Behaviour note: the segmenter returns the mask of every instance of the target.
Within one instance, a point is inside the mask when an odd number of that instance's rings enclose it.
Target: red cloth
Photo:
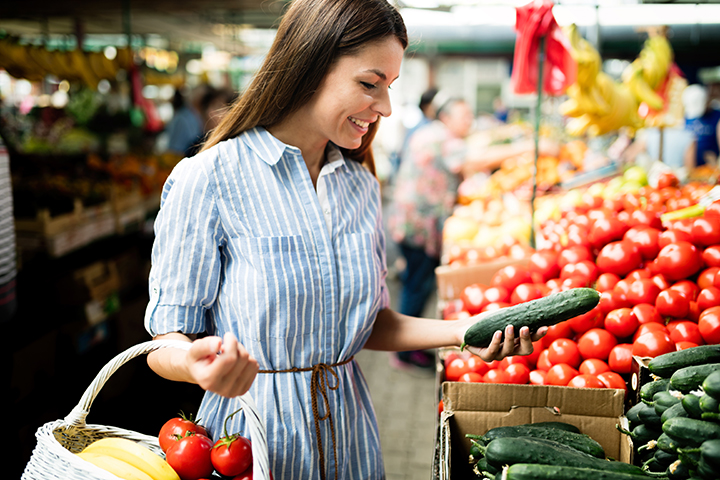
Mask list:
[[[552,95],[559,95],[564,93],[567,87],[575,81],[577,66],[570,53],[570,47],[567,39],[557,23],[552,13],[553,2],[549,0],[536,0],[526,5],[516,8],[517,16],[515,29],[518,34],[515,45],[512,75],[512,81],[514,92],[519,94],[536,93],[538,77],[538,53],[540,37],[545,37],[545,57],[543,75],[543,92]]]

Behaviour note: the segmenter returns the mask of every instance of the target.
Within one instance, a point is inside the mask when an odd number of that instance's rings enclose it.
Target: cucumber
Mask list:
[[[552,440],[572,447],[587,454],[600,458],[605,458],[605,453],[602,446],[598,442],[586,435],[572,432],[550,427],[541,427],[525,425],[520,425],[516,426],[504,426],[491,429],[480,439],[486,445],[497,438],[514,437],[523,437],[540,438],[548,440]]]
[[[656,440],[663,432],[659,429],[655,429],[651,428],[646,425],[641,423],[632,429],[632,431],[627,431],[623,429],[618,425],[615,426],[621,433],[629,435],[632,439],[634,445],[639,446],[647,444],[650,440]]]
[[[677,460],[670,465],[667,469],[667,478],[671,480],[684,480],[690,478],[690,471],[688,466],[680,460]]]
[[[701,458],[708,466],[712,467],[720,472],[720,439],[711,439],[703,442],[700,448]]]
[[[680,447],[699,447],[703,442],[713,439],[720,439],[720,424],[702,420],[680,417],[676,417],[668,420],[662,424],[663,433],[680,443]]]
[[[712,364],[707,364],[684,367],[674,372],[671,377],[670,388],[685,393],[698,389],[709,374],[714,372],[720,370],[720,363],[710,363]]]
[[[720,362],[720,345],[705,345],[694,347],[679,351],[666,353],[653,358],[648,364],[648,368],[651,373],[660,377],[669,378],[676,371],[685,367],[710,363],[716,363]]]
[[[686,394],[683,398],[681,402],[685,410],[690,418],[700,419],[703,412],[700,406],[700,397],[696,395],[690,394]]]
[[[700,407],[703,412],[712,413],[719,413],[720,402],[712,396],[706,394],[702,394],[699,399],[699,403]]]
[[[498,468],[518,463],[530,463],[563,466],[581,467],[602,470],[610,472],[642,475],[643,471],[640,467],[617,461],[610,461],[598,458],[581,452],[571,447],[549,440],[524,437],[516,438],[499,438],[494,440],[487,445],[485,453],[488,463]]]
[[[655,394],[660,391],[667,391],[670,385],[670,380],[668,377],[667,379],[663,378],[643,384],[640,389],[639,393],[641,400],[647,402],[651,402]]]
[[[642,402],[643,408],[639,409],[637,413],[639,418],[641,422],[649,427],[654,428],[660,428],[662,424],[660,416],[658,415],[653,406],[643,403]]]
[[[686,444],[675,439],[664,433],[662,433],[657,439],[657,449],[665,452],[671,454],[677,454],[677,449],[686,446]]]
[[[689,416],[681,402],[679,402],[664,411],[661,416],[661,422],[663,423],[671,418],[678,417],[689,417]]]
[[[580,434],[581,433],[580,429],[576,426],[572,424],[564,422],[554,421],[546,421],[542,422],[523,424],[524,426],[535,427],[552,428],[559,429]]]
[[[720,401],[720,371],[712,373],[705,378],[702,385],[704,393]]]
[[[501,331],[504,339],[505,326],[513,325],[515,334],[524,326],[529,326],[531,333],[543,326],[550,326],[588,312],[598,304],[600,295],[596,290],[589,288],[573,288],[568,290],[552,294],[544,297],[497,310],[488,314],[471,326],[465,333],[461,349],[467,345],[477,347],[488,347],[496,331]]]
[[[644,404],[641,402],[632,406],[625,414],[631,428],[633,428],[637,425],[642,423],[638,416],[638,412],[642,409]]]
[[[493,475],[499,473],[499,470],[492,466],[488,464],[486,459],[483,457],[476,463],[473,469],[478,476],[479,477],[483,477],[482,473],[485,472],[489,473]]]
[[[631,473],[622,473],[599,469],[565,466],[537,464],[512,464],[503,471],[503,480],[637,480],[642,477],[649,478],[643,474]]]
[[[668,391],[662,391],[656,393],[653,397],[653,406],[656,413],[661,416],[667,409],[681,402],[681,398],[672,394]]]

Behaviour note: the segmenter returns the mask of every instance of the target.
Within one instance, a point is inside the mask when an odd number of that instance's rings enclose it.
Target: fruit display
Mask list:
[[[720,463],[717,456],[720,446],[720,363],[716,363],[720,355],[720,345],[703,345],[654,357],[647,365],[654,378],[640,388],[640,401],[628,410],[626,414],[630,430],[618,429],[633,439],[636,464],[641,465],[642,469],[654,475],[665,475],[669,478],[695,478],[708,480],[720,478]]]

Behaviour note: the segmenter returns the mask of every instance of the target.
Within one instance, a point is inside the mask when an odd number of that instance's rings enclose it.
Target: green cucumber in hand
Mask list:
[[[543,326],[550,326],[586,313],[594,308],[599,302],[600,294],[592,288],[573,288],[544,297],[497,310],[488,314],[467,329],[464,335],[464,339],[461,350],[468,346],[485,348],[491,343],[494,333],[499,330],[504,333],[506,326],[513,325],[516,335],[523,326],[529,327],[531,334]]]

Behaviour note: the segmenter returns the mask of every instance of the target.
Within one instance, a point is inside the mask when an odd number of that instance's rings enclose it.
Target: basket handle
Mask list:
[[[187,350],[191,349],[192,343],[173,340],[154,340],[138,344],[118,354],[102,368],[93,381],[84,392],[80,401],[65,418],[64,422],[71,427],[84,427],[86,418],[92,404],[101,389],[110,377],[123,365],[129,361],[141,355],[147,354],[162,348],[176,348]],[[257,410],[254,400],[248,392],[238,398],[246,418],[252,445],[253,459],[253,477],[262,480],[269,480],[269,470],[268,450],[265,425]]]

